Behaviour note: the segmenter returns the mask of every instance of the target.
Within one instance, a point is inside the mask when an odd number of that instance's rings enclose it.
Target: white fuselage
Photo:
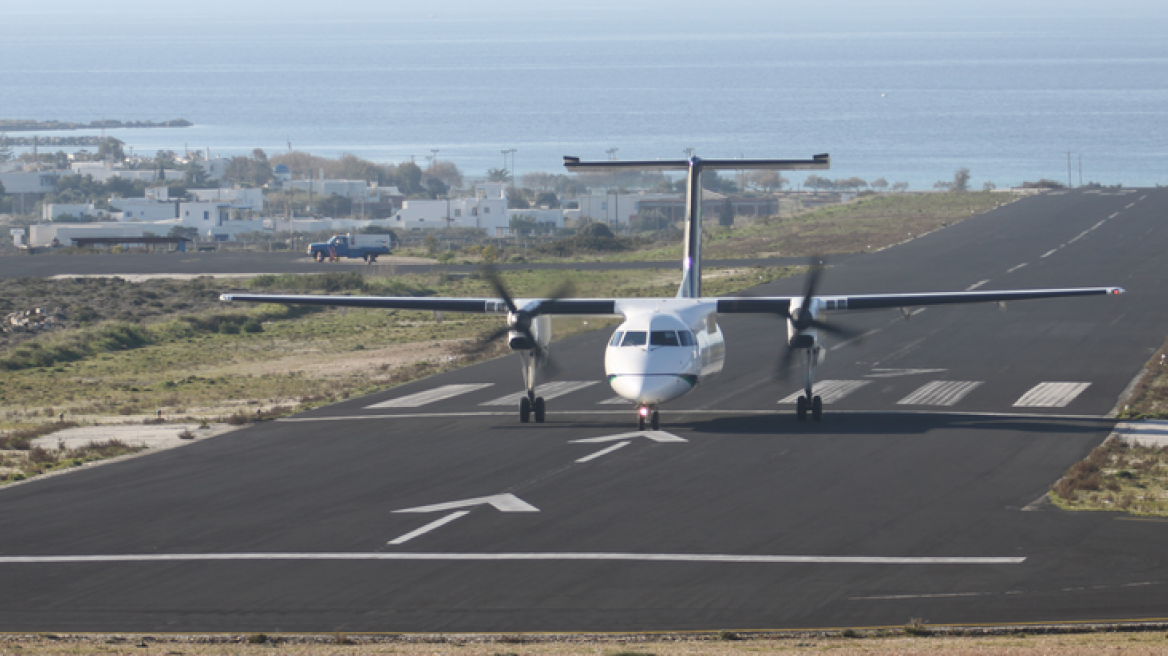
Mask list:
[[[721,371],[725,357],[725,345],[722,332],[717,324],[715,308],[712,304],[679,299],[660,303],[655,307],[630,308],[625,314],[626,319],[613,334],[605,351],[605,371],[610,385],[617,394],[637,405],[654,406],[680,397]]]

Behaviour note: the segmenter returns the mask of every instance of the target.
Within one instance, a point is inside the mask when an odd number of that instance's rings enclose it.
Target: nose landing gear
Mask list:
[[[646,424],[650,425],[650,429],[655,431],[660,429],[659,412],[651,406],[640,406],[637,410],[637,420],[638,430],[642,431],[646,429]]]
[[[796,409],[798,421],[806,421],[809,412],[813,421],[820,421],[822,417],[823,402],[820,396],[816,396],[810,397],[810,402],[807,396],[798,396]]]

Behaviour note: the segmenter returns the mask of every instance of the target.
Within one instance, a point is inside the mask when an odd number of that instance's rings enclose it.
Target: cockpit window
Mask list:
[[[633,346],[645,346],[647,341],[647,333],[643,331],[630,331],[625,333],[620,346],[626,347]]]
[[[624,333],[620,331],[616,331],[613,335],[608,345],[614,347],[619,346]]]
[[[650,341],[650,346],[680,346],[676,331],[671,330],[665,331],[658,331],[656,330],[651,332]]]
[[[678,335],[682,346],[696,346],[696,341],[693,333],[687,330],[682,331],[678,331]]]

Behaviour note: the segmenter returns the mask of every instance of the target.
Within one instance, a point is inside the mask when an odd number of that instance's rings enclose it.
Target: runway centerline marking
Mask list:
[[[632,443],[630,441],[624,441],[613,445],[587,456],[580,458],[575,461],[577,463],[585,463],[611,453],[627,446]]]
[[[1023,263],[1015,266],[1009,269],[1008,269],[1006,273],[1013,273],[1013,272],[1022,268],[1028,265],[1028,261],[1027,263]]]
[[[469,514],[471,511],[457,511],[446,516],[388,542],[389,545],[399,545],[436,529]]]
[[[975,290],[989,282],[990,282],[990,279],[985,279],[968,287],[965,291],[970,291]]]
[[[749,564],[839,564],[872,565],[1005,565],[1025,563],[1027,557],[913,557],[857,556],[771,555],[694,554],[598,552],[462,553],[326,552],[322,553],[281,553],[126,554],[92,555],[0,556],[0,565],[23,564],[96,564],[119,563],[245,561],[442,561],[468,562],[487,561],[608,561]]]

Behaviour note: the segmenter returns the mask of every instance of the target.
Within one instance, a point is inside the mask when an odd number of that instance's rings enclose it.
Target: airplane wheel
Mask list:
[[[797,400],[796,414],[799,421],[805,421],[807,418],[808,405],[806,397],[801,395]]]
[[[659,415],[657,411],[653,411],[651,415],[650,424],[652,430],[656,431],[660,429]]]
[[[821,397],[816,396],[812,398],[811,407],[811,413],[813,421],[820,421],[822,418],[822,408],[823,406]]]
[[[527,423],[529,422],[532,409],[532,405],[527,396],[522,396],[520,402],[520,419],[521,423]]]
[[[544,423],[545,417],[545,400],[541,397],[537,397],[534,402],[533,409],[536,423]]]

